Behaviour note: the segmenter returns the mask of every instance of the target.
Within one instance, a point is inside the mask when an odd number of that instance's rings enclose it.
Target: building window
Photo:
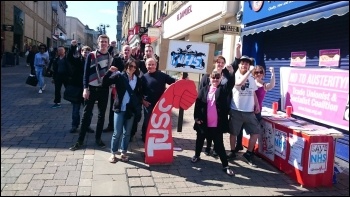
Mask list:
[[[157,5],[155,2],[153,10],[153,23],[156,21],[157,17]],[[153,24],[152,23],[152,25],[153,25]]]

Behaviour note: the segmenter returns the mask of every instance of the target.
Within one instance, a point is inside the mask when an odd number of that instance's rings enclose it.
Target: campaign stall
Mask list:
[[[255,152],[277,168],[284,172],[303,186],[308,187],[317,187],[324,186],[329,187],[333,185],[335,146],[337,139],[341,138],[345,135],[336,128],[349,131],[349,114],[348,110],[349,96],[349,70],[344,70],[325,68],[302,68],[282,67],[280,72],[285,76],[281,80],[281,109],[290,108],[292,114],[296,117],[302,117],[312,121],[321,123],[328,126],[320,126],[307,121],[288,116],[285,112],[279,111],[274,113],[272,109],[264,107],[262,113],[263,120],[261,122],[262,132],[255,147]],[[248,147],[249,136],[243,130],[243,145]]]

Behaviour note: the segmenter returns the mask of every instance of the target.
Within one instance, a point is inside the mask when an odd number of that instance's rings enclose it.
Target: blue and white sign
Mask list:
[[[169,48],[167,56],[167,65],[166,70],[169,71],[185,72],[194,73],[199,73],[203,74],[207,72],[209,48],[209,43],[193,42],[182,41],[176,40],[169,40]]]
[[[301,8],[301,7],[305,8],[304,7],[313,3],[317,4],[317,2],[322,4],[322,1],[248,1],[244,1],[244,5],[243,18],[242,23],[245,24],[257,21],[264,19],[283,13],[290,11],[294,11]]]

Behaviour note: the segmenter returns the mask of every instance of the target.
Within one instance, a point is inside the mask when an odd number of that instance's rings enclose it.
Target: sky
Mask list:
[[[109,25],[109,28],[106,27],[106,33],[112,41],[116,39],[116,28],[117,22],[116,18],[117,12],[117,1],[66,1],[68,6],[66,16],[70,16],[78,18],[84,25],[88,25],[90,29],[98,30],[96,28],[102,24]]]

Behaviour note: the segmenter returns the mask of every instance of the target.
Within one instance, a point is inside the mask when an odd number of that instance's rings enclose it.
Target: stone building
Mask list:
[[[66,46],[69,46],[72,39],[73,40],[77,40],[77,42],[83,44],[81,45],[86,45],[86,40],[84,30],[85,30],[85,26],[78,18],[70,16],[66,16],[66,27],[67,35]]]

